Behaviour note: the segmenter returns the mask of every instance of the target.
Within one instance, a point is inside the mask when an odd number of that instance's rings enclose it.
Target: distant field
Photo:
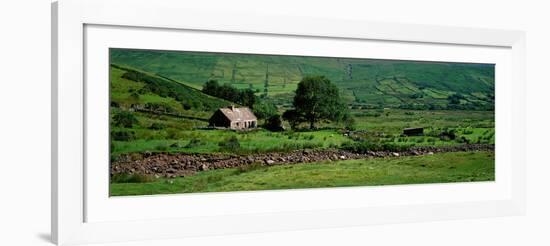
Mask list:
[[[457,152],[455,153],[445,153],[428,156],[371,159],[289,165],[268,167],[257,167],[222,169],[201,172],[193,176],[170,179],[161,178],[149,183],[111,183],[110,192],[111,196],[166,194],[200,192],[252,191],[257,190],[287,189],[331,187],[410,184],[485,181],[491,181],[495,180],[494,171],[494,152]]]
[[[306,75],[323,75],[327,77],[340,88],[348,102],[357,105],[395,107],[406,105],[430,105],[434,107],[443,107],[448,104],[447,97],[455,93],[463,94],[462,104],[478,105],[475,107],[491,107],[494,102],[494,66],[489,64],[474,64],[398,61],[365,59],[335,58],[237,54],[141,50],[111,49],[111,63],[137,68],[150,73],[172,79],[199,90],[207,80],[212,79],[231,84],[238,88],[253,88],[259,96],[267,88],[267,95],[278,102],[289,103],[288,94],[294,91],[298,82]]]

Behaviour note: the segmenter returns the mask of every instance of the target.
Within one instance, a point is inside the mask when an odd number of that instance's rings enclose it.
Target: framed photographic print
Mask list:
[[[185,12],[185,4],[175,1],[83,1],[63,0],[53,4],[53,103],[52,234],[57,244],[70,244],[349,226],[522,214],[524,210],[524,67],[523,59],[524,33],[516,31],[366,22],[281,16],[257,16],[238,13],[220,13],[214,18],[199,11]]]

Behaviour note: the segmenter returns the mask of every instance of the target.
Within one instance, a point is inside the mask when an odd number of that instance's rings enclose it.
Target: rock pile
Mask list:
[[[299,150],[286,153],[274,153],[254,154],[246,156],[242,156],[227,154],[196,154],[174,153],[152,153],[148,152],[141,154],[132,153],[120,156],[117,160],[111,163],[111,174],[123,173],[152,175],[166,177],[190,176],[199,171],[203,171],[215,169],[238,167],[254,164],[265,165],[265,166],[329,161],[382,157],[392,157],[422,155],[429,155],[442,152],[475,151],[490,151],[494,150],[494,145],[478,144],[467,144],[465,145],[436,147],[430,146],[414,147],[408,150],[400,152],[382,151],[368,151],[364,153],[354,153],[347,151],[334,149],[316,150]]]

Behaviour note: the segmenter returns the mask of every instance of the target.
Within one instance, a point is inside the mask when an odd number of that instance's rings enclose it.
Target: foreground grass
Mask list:
[[[109,193],[113,196],[209,192],[242,191],[304,188],[359,186],[434,183],[481,181],[494,181],[494,152],[456,152],[422,156],[341,161],[266,167],[258,166],[243,168],[222,169],[202,172],[190,177],[171,179],[158,179],[149,183],[111,183]]]

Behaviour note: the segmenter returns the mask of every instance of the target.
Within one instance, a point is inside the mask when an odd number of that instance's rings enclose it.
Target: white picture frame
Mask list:
[[[524,32],[518,31],[354,21],[282,16],[261,16],[239,13],[210,13],[206,11],[187,11],[185,2],[173,0],[158,2],[150,0],[62,0],[53,3],[52,39],[52,239],[58,244],[74,244],[257,232],[368,225],[376,224],[515,215],[523,215],[525,208],[525,134]],[[206,195],[131,197],[115,201],[101,193],[93,193],[93,187],[102,187],[90,175],[103,172],[101,168],[87,166],[86,161],[93,153],[90,148],[90,102],[94,97],[94,85],[86,82],[94,63],[89,48],[94,47],[94,37],[98,37],[99,50],[123,39],[114,35],[104,38],[94,29],[135,30],[135,34],[157,30],[160,35],[189,32],[207,32],[213,35],[283,37],[287,39],[333,40],[337,42],[388,42],[395,46],[409,45],[426,47],[425,59],[437,59],[435,47],[440,46],[452,53],[472,54],[471,58],[461,58],[457,55],[454,59],[496,62],[497,70],[497,166],[497,181],[489,184],[429,185],[358,188],[296,190],[291,191],[222,193]],[[328,195],[338,196],[338,202],[316,206],[287,203],[283,206],[271,207],[261,210],[252,208],[265,206],[266,201],[306,201]],[[169,211],[161,216],[138,216],[132,213],[125,213],[121,206],[128,211],[156,209],[168,203],[162,210]],[[473,58],[477,48],[498,50],[492,58]],[[221,202],[229,206],[225,209],[198,211],[206,205]],[[173,212],[191,205],[198,215]],[[246,210],[237,206],[244,198],[252,201]],[[411,56],[394,54],[394,58],[423,58],[411,52]],[[134,46],[147,45],[135,42]],[[355,205],[344,204],[353,201]]]

